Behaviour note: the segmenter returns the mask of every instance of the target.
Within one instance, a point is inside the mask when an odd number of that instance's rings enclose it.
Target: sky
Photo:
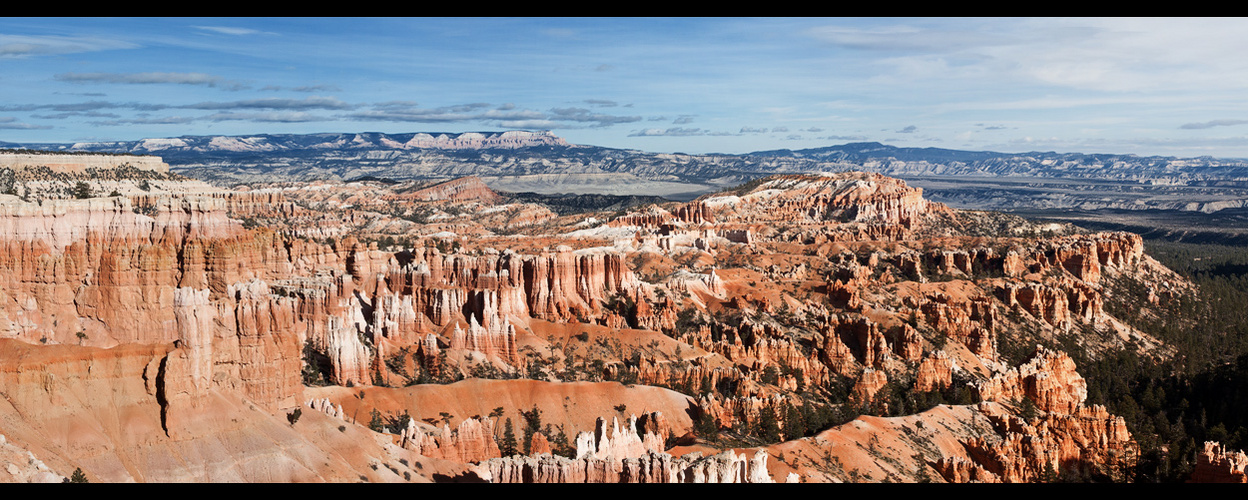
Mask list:
[[[1,18],[0,23],[0,141],[69,143],[205,135],[347,132],[437,132],[549,130],[573,143],[661,152],[725,153],[814,148],[868,140],[898,146],[1013,152],[1042,151],[1248,158],[1248,19],[1132,18],[934,18],[622,18],[292,18]]]

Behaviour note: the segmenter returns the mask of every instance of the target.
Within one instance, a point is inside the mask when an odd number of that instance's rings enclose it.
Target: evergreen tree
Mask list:
[[[760,412],[757,424],[757,436],[769,443],[781,442],[781,434],[774,410],[768,407]]]
[[[497,419],[504,415],[504,409],[500,406],[492,410],[489,415],[490,418],[494,419],[494,436],[497,440],[497,435],[499,428]]]
[[[695,432],[700,439],[707,440],[715,439],[718,435],[719,429],[719,423],[714,417],[705,411],[700,411],[695,422]]]
[[[375,408],[373,408],[370,413],[370,421],[368,427],[375,432],[382,432],[384,428],[384,422],[381,413]]]
[[[554,455],[563,456],[569,458],[574,458],[577,450],[571,445],[562,425],[558,427],[557,432],[553,429],[551,424],[547,423],[545,431],[546,435],[551,436],[552,451]]]
[[[516,437],[514,431],[512,420],[508,417],[505,422],[503,436],[501,445],[501,454],[505,457],[518,454]]]
[[[532,439],[533,435],[541,430],[541,410],[535,406],[529,411],[521,411],[521,414],[525,421],[523,447],[524,453],[527,455],[531,453]]]
[[[89,481],[86,477],[84,472],[80,468],[76,468],[70,477],[65,480],[65,482],[74,483],[89,483]]]
[[[76,183],[74,189],[74,193],[75,197],[79,199],[83,199],[92,197],[91,187],[86,182],[80,181]]]
[[[784,408],[783,432],[785,436],[784,439],[789,440],[799,438],[805,435],[807,431],[807,424],[801,412],[790,402],[786,401]]]

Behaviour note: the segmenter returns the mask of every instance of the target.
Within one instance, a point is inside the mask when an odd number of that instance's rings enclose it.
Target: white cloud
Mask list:
[[[277,35],[275,33],[246,28],[219,26],[193,26],[194,28],[206,31],[209,31],[221,34],[232,35],[236,36],[261,34],[268,35]]]
[[[87,37],[43,36],[0,35],[0,58],[67,54],[108,50],[131,49],[140,47],[136,44],[122,41]]]

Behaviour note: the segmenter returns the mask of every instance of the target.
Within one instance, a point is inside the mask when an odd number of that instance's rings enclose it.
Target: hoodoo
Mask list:
[[[375,181],[216,188],[160,172],[119,167],[118,192],[106,197],[91,189],[81,200],[51,183],[26,191],[46,199],[0,199],[0,356],[11,369],[4,387],[11,409],[0,408],[7,444],[37,455],[51,474],[20,468],[13,478],[66,477],[77,467],[104,481],[241,480],[322,480],[548,482],[1037,481],[1056,468],[1112,479],[1141,454],[1123,419],[1094,403],[1069,347],[1072,338],[1086,349],[1079,359],[1130,350],[1161,360],[1173,349],[1111,313],[1112,292],[1131,282],[1152,290],[1154,308],[1191,287],[1144,253],[1142,240],[1133,234],[1072,232],[1041,237],[985,236],[974,228],[978,216],[930,202],[900,180],[864,173],[776,176],[689,202],[563,216],[493,191],[473,177],[426,185]],[[1224,478],[1227,453],[1208,454],[1198,478]],[[439,142],[533,139],[462,135]]]

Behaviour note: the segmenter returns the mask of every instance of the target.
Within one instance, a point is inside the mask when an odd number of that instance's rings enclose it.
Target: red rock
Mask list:
[[[599,418],[593,431],[579,433],[575,440],[577,459],[588,457],[612,461],[639,457],[651,452],[661,452],[664,448],[664,437],[654,433],[639,434],[637,427],[637,417],[634,415],[629,418],[622,428],[617,418],[613,418],[612,426],[607,426],[605,419]]]
[[[444,422],[441,434],[436,437],[422,432],[413,420],[409,420],[408,427],[400,433],[400,445],[417,452],[424,456],[443,459],[463,463],[474,463],[501,457],[501,452],[493,436],[493,422],[488,419],[469,418],[464,420],[453,430]]]
[[[871,401],[874,397],[876,393],[886,385],[888,381],[886,373],[882,371],[866,368],[856,381],[851,393],[859,401]]]
[[[396,200],[445,201],[460,201],[473,200],[492,204],[502,201],[502,197],[491,189],[475,176],[467,176],[440,183],[421,189],[393,197]]]
[[[920,363],[916,373],[914,390],[919,393],[942,389],[948,387],[952,384],[952,374],[955,363],[942,349],[935,352]]]
[[[1087,397],[1087,385],[1083,378],[1076,372],[1073,360],[1063,353],[1038,347],[1032,358],[1027,362],[978,385],[977,390],[982,401],[1013,401],[1025,397],[1032,400],[1039,410],[1064,414],[1073,414],[1077,408],[1081,406]]]
[[[547,455],[536,457],[509,457],[490,460],[481,464],[477,470],[480,477],[495,483],[765,483],[774,482],[766,470],[767,454],[761,450],[751,458],[728,450],[716,455],[704,458],[697,453],[675,458],[665,453],[651,452],[639,457],[615,461],[585,457],[576,460]]]
[[[1203,448],[1197,455],[1197,463],[1188,482],[1195,483],[1248,483],[1248,476],[1245,471],[1248,467],[1248,455],[1241,451],[1234,451],[1228,450],[1216,441],[1204,442]]]

